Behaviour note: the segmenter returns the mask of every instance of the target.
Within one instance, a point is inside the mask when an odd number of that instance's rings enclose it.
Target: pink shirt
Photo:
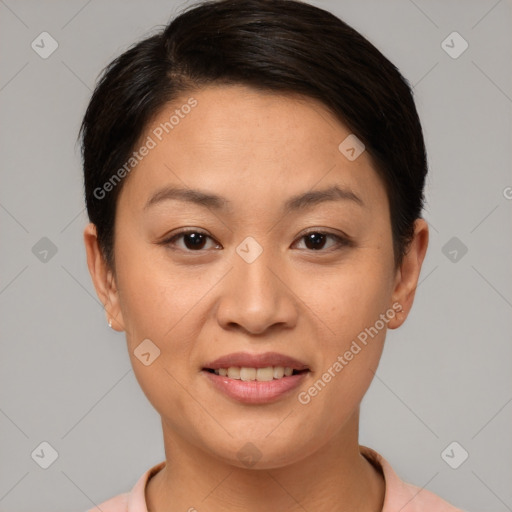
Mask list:
[[[461,509],[456,508],[428,490],[404,482],[399,478],[390,465],[382,456],[372,449],[361,445],[360,451],[377,469],[381,469],[385,480],[386,488],[382,512],[465,512]],[[102,503],[96,508],[88,510],[87,512],[148,512],[145,497],[146,484],[150,478],[166,465],[164,461],[144,472],[130,492],[118,495]]]

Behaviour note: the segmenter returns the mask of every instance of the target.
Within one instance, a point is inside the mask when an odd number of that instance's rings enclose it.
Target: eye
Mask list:
[[[181,231],[162,241],[162,245],[168,246],[190,252],[199,252],[208,249],[207,244],[208,240],[215,241],[209,235],[196,229],[190,229]],[[325,252],[346,246],[353,245],[349,238],[335,234],[316,230],[302,235],[299,240],[305,240],[306,249],[312,251],[319,252],[323,250]],[[335,240],[333,244],[325,250],[326,240]],[[213,248],[221,248],[220,244],[216,243]],[[183,241],[181,248],[178,243],[179,239]]]
[[[330,239],[335,241],[334,245],[334,249],[346,246],[350,246],[351,242],[348,238],[337,235],[331,233],[319,231],[310,231],[300,237],[300,240],[305,240],[306,249],[318,252],[325,248],[326,239]],[[329,249],[333,249],[333,245],[327,248]]]
[[[208,239],[213,240],[209,235],[200,231],[193,229],[188,230],[184,230],[163,241],[162,244],[166,246],[177,246],[177,248],[187,251],[194,251],[198,252],[205,248],[206,243]],[[185,247],[179,247],[176,241],[183,238],[183,243]],[[218,243],[216,246],[217,247],[221,246]]]

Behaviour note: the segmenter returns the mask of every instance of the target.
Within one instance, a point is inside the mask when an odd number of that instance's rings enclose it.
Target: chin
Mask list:
[[[250,435],[242,435],[232,438],[227,436],[214,445],[212,437],[207,437],[207,445],[203,447],[215,457],[230,465],[240,468],[263,470],[261,469],[275,469],[288,466],[299,462],[320,448],[319,443],[313,441],[318,438],[313,437],[303,438],[298,429],[295,436],[286,435],[284,438],[273,433],[269,435],[270,429],[260,434],[254,432]],[[311,443],[306,443],[304,439],[310,439]]]

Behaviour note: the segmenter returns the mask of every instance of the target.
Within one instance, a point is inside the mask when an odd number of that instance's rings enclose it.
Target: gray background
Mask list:
[[[0,511],[82,511],[118,493],[129,490],[144,471],[164,458],[159,418],[139,388],[132,371],[123,335],[109,330],[86,268],[82,231],[86,222],[77,136],[80,121],[100,70],[127,46],[169,20],[185,3],[176,1],[30,1],[0,0],[0,132],[1,176],[0,203],[1,241],[0,294],[1,336],[0,379]],[[403,479],[425,488],[470,511],[512,511],[512,345],[510,341],[512,299],[511,174],[512,34],[510,0],[312,1],[337,14],[377,45],[413,84],[428,147],[430,167],[425,216],[431,226],[431,242],[412,313],[403,328],[389,333],[381,365],[362,406],[360,442],[380,451]],[[60,46],[48,59],[42,59],[30,46],[42,31],[48,31]],[[444,51],[440,43],[455,30],[469,43],[469,48],[455,60]],[[458,470],[449,467],[440,454],[454,440],[470,454]],[[42,469],[30,455],[45,440],[58,452],[58,459],[47,469]],[[44,236],[51,240],[58,251],[43,258]],[[462,452],[458,448],[449,454],[456,463]]]

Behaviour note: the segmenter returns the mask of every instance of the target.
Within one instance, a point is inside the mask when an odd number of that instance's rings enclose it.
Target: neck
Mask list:
[[[340,431],[320,449],[291,465],[269,469],[253,469],[241,468],[222,461],[187,443],[181,438],[167,433],[164,425],[164,439],[166,455],[166,466],[147,482],[146,499],[149,512],[175,512],[179,511],[218,512],[259,512],[263,510],[285,510],[300,512],[305,510],[347,512],[355,510],[362,512],[381,512],[384,499],[385,487],[383,476],[359,453],[358,434],[358,413]]]

